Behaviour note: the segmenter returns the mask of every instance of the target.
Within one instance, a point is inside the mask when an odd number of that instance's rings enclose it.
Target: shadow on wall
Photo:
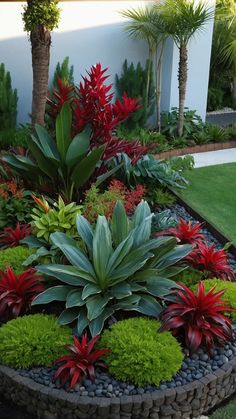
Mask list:
[[[119,23],[115,24],[96,27],[92,27],[69,32],[54,32],[52,35],[52,41],[50,71],[50,78],[52,77],[58,61],[62,61],[66,56],[70,56],[70,63],[74,65],[74,72],[75,82],[78,83],[81,75],[94,64],[99,62],[105,67],[109,67],[108,74],[112,75],[108,82],[114,82],[115,74],[121,72],[123,62],[126,58],[136,64],[139,60],[143,65],[147,57],[147,49],[145,43],[141,41],[131,41],[122,31],[123,25]],[[11,73],[13,86],[18,90],[19,101],[18,106],[18,123],[26,123],[29,119],[29,114],[31,107],[32,81],[32,75],[30,43],[26,34],[25,37],[20,37],[0,41],[0,61],[5,63],[6,67]]]

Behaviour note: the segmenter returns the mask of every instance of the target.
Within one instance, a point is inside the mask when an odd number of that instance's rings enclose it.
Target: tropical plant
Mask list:
[[[186,222],[184,219],[180,218],[179,222],[176,226],[169,229],[160,233],[163,235],[166,235],[175,237],[180,244],[194,244],[196,245],[200,243],[205,239],[204,235],[200,233],[200,229],[202,228],[203,224],[198,222],[193,225],[192,225],[191,221]]]
[[[153,219],[152,222],[152,226],[153,232],[163,231],[169,228],[176,226],[177,222],[176,218],[173,215],[171,211],[171,210],[168,209],[163,211],[154,213]]]
[[[1,364],[5,364],[14,368],[26,368],[42,366],[51,366],[56,357],[66,354],[64,345],[71,341],[72,341],[71,330],[67,327],[61,327],[54,316],[43,314],[35,314],[21,317],[12,320],[3,325],[0,329],[0,360]]]
[[[183,356],[180,346],[174,337],[168,332],[159,333],[158,330],[161,324],[156,321],[141,317],[137,318],[132,318],[114,323],[110,329],[104,331],[100,341],[99,346],[108,348],[110,351],[106,357],[106,362],[109,368],[109,372],[118,379],[124,381],[130,381],[138,386],[142,386],[150,384],[159,385],[162,380],[170,380],[181,367]]]
[[[26,224],[21,226],[18,222],[15,228],[9,227],[4,228],[4,229],[0,234],[0,246],[3,248],[19,246],[21,241],[31,233],[31,228],[29,224]]]
[[[159,187],[160,188],[151,188],[151,191],[148,187],[146,192],[145,197],[150,204],[159,207],[165,207],[173,204],[177,201],[176,200],[175,196],[166,190]]]
[[[0,228],[6,227],[15,227],[17,221],[23,224],[27,224],[30,219],[30,213],[32,206],[30,198],[29,199],[30,193],[26,191],[19,187],[19,186],[15,180],[5,180],[0,183]]]
[[[50,236],[51,242],[61,250],[71,265],[60,265],[54,264],[37,266],[37,271],[56,278],[64,284],[52,287],[43,292],[34,300],[33,305],[46,304],[53,300],[65,301],[66,306],[59,318],[60,324],[67,324],[77,320],[77,332],[80,336],[88,325],[92,336],[100,333],[106,320],[117,311],[124,310],[133,310],[149,316],[159,316],[163,306],[156,299],[164,296],[174,284],[169,278],[184,268],[175,265],[189,253],[191,247],[187,245],[176,247],[176,239],[165,237],[151,239],[152,214],[147,203],[142,201],[137,207],[131,220],[127,215],[123,203],[119,200],[114,209],[110,226],[104,216],[98,216],[95,230],[83,216],[77,216],[77,222],[78,234],[85,244],[87,249],[86,253],[78,249],[76,241],[61,233],[55,233]]]
[[[31,268],[25,271],[18,275],[13,272],[10,266],[7,266],[6,271],[0,271],[0,317],[7,318],[15,318],[22,314],[26,312],[30,309],[31,303],[36,296],[43,291],[44,291],[45,287],[40,282],[40,276],[36,274],[35,270]]]
[[[58,0],[44,0],[40,1],[36,0],[28,0],[27,5],[23,6],[23,14],[24,30],[30,34],[31,49],[32,55],[33,83],[32,114],[32,122],[33,124],[37,123],[43,126],[44,124],[44,120],[46,101],[48,90],[48,77],[50,57],[51,35],[52,30],[58,27],[60,16],[60,10],[58,6]]]
[[[76,232],[76,216],[81,213],[82,205],[76,205],[75,201],[66,205],[61,197],[59,196],[58,202],[54,202],[52,206],[44,199],[44,203],[45,211],[42,211],[42,205],[40,204],[35,209],[34,207],[31,215],[33,222],[32,221],[33,234],[47,242],[49,241],[50,234],[57,231],[59,232],[63,232],[70,236],[74,236]],[[37,198],[34,200],[37,202]]]
[[[13,155],[3,156],[2,160],[6,162],[15,171],[28,178],[37,178],[40,182],[40,177],[52,183],[55,191],[62,194],[67,201],[71,201],[73,196],[77,194],[78,189],[84,185],[94,172],[98,163],[105,150],[105,145],[95,148],[90,151],[90,141],[89,137],[90,133],[86,130],[71,139],[72,113],[69,104],[66,102],[57,118],[56,123],[56,137],[55,141],[51,137],[44,127],[36,124],[35,129],[38,137],[32,135],[29,142],[29,146],[34,160],[30,157],[18,155]]]
[[[188,255],[187,260],[190,265],[195,269],[202,271],[204,273],[204,277],[207,278],[216,277],[225,280],[234,280],[235,275],[232,269],[229,264],[226,252],[222,249],[216,251],[214,244],[210,246],[204,243],[199,242],[196,248]]]
[[[95,373],[94,366],[105,368],[107,368],[106,364],[98,358],[104,357],[109,351],[108,349],[94,349],[95,344],[96,344],[100,337],[101,336],[96,336],[89,340],[88,339],[86,331],[82,336],[81,343],[78,338],[74,336],[74,344],[65,346],[70,355],[66,355],[59,358],[55,361],[55,364],[60,364],[54,376],[54,380],[59,380],[63,386],[66,382],[70,381],[70,388],[74,388],[79,380],[88,376],[91,380],[95,380]]]
[[[35,251],[34,249],[29,249],[26,247],[20,246],[16,246],[16,247],[0,250],[0,269],[1,271],[5,271],[6,267],[9,265],[16,275],[18,275],[24,271],[25,269],[23,265],[23,264],[28,257],[32,255]]]
[[[140,7],[135,9],[130,9],[121,12],[122,16],[129,19],[126,25],[125,29],[131,38],[136,39],[141,39],[147,42],[148,46],[148,74],[146,82],[146,91],[144,103],[147,108],[151,81],[152,77],[152,64],[155,57],[156,63],[156,96],[157,118],[157,129],[160,133],[161,123],[161,115],[160,111],[161,95],[162,65],[162,61],[165,42],[167,38],[167,34],[161,30],[159,30],[159,15],[156,11],[155,5],[149,5],[144,7]]]
[[[149,117],[153,114],[155,106],[154,102],[155,100],[155,90],[153,80],[153,64],[151,61],[151,69],[150,66],[149,60],[147,60],[145,68],[142,68],[140,61],[135,68],[132,62],[129,66],[127,58],[123,64],[122,73],[119,78],[116,74],[116,81],[117,97],[121,100],[125,92],[131,97],[140,99],[141,107],[126,120],[122,124],[123,127],[129,131],[139,128],[141,128],[145,126]],[[147,81],[148,77],[150,77],[148,94],[148,98],[146,98],[147,92]]]
[[[214,17],[214,10],[206,6],[205,2],[201,1],[196,3],[194,0],[167,0],[163,3],[159,3],[155,5],[157,12],[159,15],[158,23],[159,27],[159,31],[171,37],[175,43],[179,50],[179,69],[178,73],[179,87],[179,98],[178,121],[178,136],[182,138],[184,125],[184,115],[187,80],[188,45],[191,38],[197,33],[203,30],[208,22]]]
[[[67,55],[63,61],[60,65],[60,62],[57,63],[53,79],[53,87],[56,88],[57,88],[57,81],[58,79],[62,81],[63,85],[65,85],[67,84],[71,86],[74,84],[74,79],[73,72],[74,74],[74,69],[73,65],[71,66],[69,66],[69,58]]]
[[[228,139],[228,135],[227,130],[222,127],[221,127],[218,125],[210,124],[206,124],[205,129],[205,130],[213,142],[222,142],[227,140]]]
[[[5,72],[5,67],[2,62],[0,65],[0,131],[4,131],[10,129],[14,130],[16,125],[17,107],[18,98],[17,95],[17,89],[13,90],[12,88],[10,72]]]
[[[222,109],[223,107],[223,103],[224,91],[220,88],[215,87],[211,86],[208,90],[207,111],[213,111],[218,109]]]
[[[176,336],[184,341],[187,348],[192,352],[196,351],[201,346],[206,346],[209,352],[214,344],[218,344],[223,345],[233,339],[231,324],[229,320],[223,313],[233,309],[225,305],[225,301],[220,298],[224,293],[224,289],[218,292],[214,292],[214,287],[207,292],[205,290],[204,280],[199,283],[196,294],[182,283],[181,285],[182,289],[175,290],[170,299],[170,303],[167,308],[163,311],[161,318],[163,323],[161,330],[170,330]],[[169,301],[167,296],[166,301]]]
[[[184,113],[183,130],[181,138],[191,138],[194,133],[202,132],[201,131],[203,127],[203,122],[200,116],[197,115],[195,110],[189,110],[188,108],[184,108]],[[178,131],[179,111],[177,107],[173,107],[170,112],[162,112],[162,133],[172,140],[178,136]]]

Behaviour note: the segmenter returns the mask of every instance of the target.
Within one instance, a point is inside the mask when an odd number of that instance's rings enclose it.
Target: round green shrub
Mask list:
[[[180,282],[190,288],[199,283],[203,278],[203,273],[200,271],[199,271],[192,269],[188,269],[184,270],[177,275],[172,278],[174,280],[177,282]]]
[[[5,271],[7,265],[10,265],[12,269],[17,275],[21,273],[25,270],[28,268],[22,265],[28,257],[34,253],[35,253],[35,249],[29,249],[25,247],[21,246],[16,246],[16,247],[0,250],[0,270]]]
[[[225,290],[225,292],[222,296],[221,298],[227,301],[227,305],[231,306],[232,308],[236,309],[236,282],[225,281],[215,278],[212,279],[204,280],[205,288],[206,291],[209,291],[214,285],[215,287],[215,292],[222,291],[220,290]],[[234,324],[235,322],[236,324],[236,312],[230,311],[225,313],[225,315],[229,316]],[[194,291],[198,290],[197,289],[197,285],[195,285],[190,288]]]
[[[151,384],[158,385],[163,380],[169,380],[180,369],[183,358],[183,354],[179,344],[170,332],[157,332],[161,325],[156,320],[152,320],[139,317],[141,318],[132,318],[118,322],[112,325],[109,330],[104,331],[100,340],[99,347],[111,349],[106,358],[106,363],[109,368],[109,372],[116,378],[120,380],[132,382],[139,386]]]
[[[53,315],[36,314],[20,317],[10,321],[0,328],[0,363],[7,365],[14,368],[26,368],[34,366],[49,366],[59,357],[67,353],[66,352],[64,345],[72,342],[72,338],[71,329],[68,327],[61,327]]]

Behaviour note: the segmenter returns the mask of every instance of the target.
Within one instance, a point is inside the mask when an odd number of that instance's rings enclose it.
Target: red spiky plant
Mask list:
[[[200,233],[200,229],[202,228],[203,224],[204,223],[199,223],[199,222],[193,225],[190,221],[186,222],[184,219],[180,218],[179,224],[176,226],[165,231],[160,233],[161,235],[165,235],[174,236],[177,240],[179,244],[195,244],[195,245],[200,243],[205,239],[204,235]]]
[[[9,318],[15,318],[20,315],[28,311],[34,298],[45,289],[44,285],[40,283],[41,277],[37,275],[35,269],[31,268],[17,275],[12,271],[11,267],[8,266],[5,272],[0,271],[0,317]]]
[[[232,308],[226,305],[226,301],[221,298],[225,291],[214,292],[215,287],[211,288],[209,292],[205,291],[204,281],[200,281],[197,292],[195,293],[183,284],[179,283],[182,289],[177,289],[171,294],[170,303],[163,312],[161,317],[162,323],[162,330],[170,330],[172,334],[182,340],[191,353],[197,350],[200,346],[207,347],[208,351],[210,352],[214,344],[225,344],[232,339],[232,329],[230,320],[223,313],[226,311],[232,311]],[[168,302],[168,297],[165,298]]]
[[[30,224],[26,224],[21,226],[18,222],[15,228],[9,227],[4,228],[4,229],[0,234],[0,246],[3,248],[19,246],[21,240],[30,235],[31,231],[31,227]]]
[[[70,387],[74,388],[79,380],[88,376],[93,380],[95,379],[95,372],[94,367],[97,366],[104,368],[108,368],[103,361],[99,360],[99,358],[107,354],[110,351],[107,349],[94,349],[95,344],[99,340],[100,336],[99,335],[94,337],[89,341],[86,332],[82,337],[81,342],[78,338],[74,336],[74,344],[70,345],[66,345],[66,349],[69,351],[70,355],[63,356],[56,360],[54,364],[59,364],[63,363],[56,372],[54,376],[54,380],[60,380],[62,387],[66,382],[70,382]]]

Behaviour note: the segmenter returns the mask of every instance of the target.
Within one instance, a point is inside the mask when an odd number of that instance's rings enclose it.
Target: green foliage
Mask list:
[[[151,61],[147,60],[144,70],[139,62],[136,67],[132,62],[129,66],[127,59],[126,59],[123,65],[123,68],[121,76],[116,75],[116,80],[117,96],[120,100],[123,96],[125,91],[129,97],[136,98],[140,99],[141,108],[131,115],[122,125],[129,131],[139,127],[141,128],[144,127],[149,117],[153,114],[155,105],[154,103],[155,99],[155,89],[153,79],[153,65]],[[149,85],[148,98],[147,95],[147,81],[150,76]]]
[[[6,72],[5,67],[2,62],[0,65],[0,138],[4,138],[4,135],[6,135],[7,130],[14,130],[16,125],[17,107],[18,98],[17,95],[17,90],[12,88],[10,72]]]
[[[205,130],[201,131],[200,131],[194,134],[193,133],[193,138],[195,142],[197,145],[201,145],[208,144],[211,140],[211,138],[207,131],[203,131]]]
[[[208,111],[211,111],[224,108],[223,107],[223,102],[224,92],[221,88],[213,87],[213,86],[209,88],[208,93],[208,98],[207,107]]]
[[[12,269],[15,273],[17,275],[24,271],[25,269],[26,268],[22,265],[28,257],[34,253],[34,249],[29,249],[25,247],[21,246],[16,246],[16,247],[0,250],[0,270],[5,271],[7,265],[10,265]]]
[[[120,191],[116,189],[107,190],[103,193],[100,192],[98,188],[93,184],[90,189],[86,192],[83,209],[83,213],[90,223],[96,222],[98,215],[106,215],[112,211],[115,204],[117,200],[122,200],[122,195]]]
[[[194,167],[194,160],[193,156],[189,155],[185,155],[187,156],[179,157],[173,157],[167,160],[172,170],[179,172],[182,172],[188,170],[192,170]]]
[[[63,84],[67,84],[72,85],[74,84],[74,79],[73,72],[74,74],[74,69],[73,65],[71,66],[69,66],[69,58],[70,57],[66,56],[62,63],[58,62],[56,68],[53,79],[53,88],[57,89],[56,88],[58,87],[57,82],[58,77],[61,81],[62,79]]]
[[[15,227],[17,220],[21,223],[28,223],[30,220],[30,212],[32,208],[32,202],[27,195],[20,198],[17,198],[13,196],[8,197],[7,199],[0,197],[0,228],[8,227],[10,226]]]
[[[164,151],[166,151],[173,148],[172,145],[168,144],[166,137],[162,134],[155,131],[150,130],[143,128],[137,128],[130,131],[127,128],[122,125],[123,126],[118,126],[117,131],[117,136],[126,140],[133,141],[139,141],[143,146],[147,146],[151,153],[156,153]]]
[[[227,305],[231,306],[232,308],[236,309],[236,284],[235,282],[225,281],[218,279],[215,278],[213,279],[204,280],[205,288],[206,292],[208,292],[211,288],[215,286],[215,292],[217,292],[221,290],[225,290],[225,292],[222,298],[227,301]],[[231,311],[226,313],[224,314],[226,314],[231,318],[233,323],[236,323],[236,311]],[[197,288],[196,284],[193,286],[190,287],[195,291]]]
[[[29,32],[34,31],[37,27],[41,26],[45,28],[50,31],[58,27],[60,16],[60,9],[58,5],[59,0],[40,0],[42,1],[34,0],[29,1],[31,2],[27,2],[27,5],[23,6],[23,11],[22,15],[24,24],[24,31]]]
[[[227,129],[227,133],[229,140],[235,141],[236,139],[236,124],[234,124],[230,126]]]
[[[28,148],[28,140],[29,140],[32,129],[31,125],[30,124],[26,124],[24,125],[20,125],[20,127],[16,129],[10,128],[3,130],[0,131],[0,143],[2,147],[2,148],[17,147],[21,147]]]
[[[152,228],[155,233],[163,231],[176,226],[177,222],[176,218],[172,216],[171,210],[165,210],[154,214],[152,224]]]
[[[212,142],[223,142],[227,140],[228,140],[228,135],[227,130],[223,128],[218,125],[210,124],[206,124],[205,126],[205,130],[208,134],[211,139]]]
[[[46,304],[53,300],[65,301],[65,309],[61,314],[58,321],[62,324],[67,324],[77,320],[77,333],[81,335],[85,327],[89,326],[92,337],[99,334],[103,328],[105,321],[117,311],[123,310],[127,311],[134,310],[145,315],[157,317],[162,310],[162,305],[156,300],[167,294],[174,283],[169,278],[184,268],[175,266],[177,262],[181,261],[191,251],[191,246],[176,246],[176,240],[168,237],[151,238],[152,215],[148,204],[144,201],[138,205],[131,220],[126,214],[124,206],[119,200],[114,209],[110,225],[104,216],[98,216],[95,230],[83,216],[77,216],[77,222],[78,234],[85,244],[87,251],[85,252],[77,247],[79,243],[62,233],[51,234],[50,239],[52,243],[60,249],[71,265],[60,265],[54,264],[37,266],[37,270],[42,273],[58,279],[63,285],[53,286],[37,296],[32,304]]]
[[[42,238],[48,242],[50,234],[57,231],[62,232],[72,237],[76,234],[76,216],[81,213],[82,206],[77,205],[73,202],[67,205],[64,203],[63,199],[59,196],[58,202],[54,202],[53,207],[49,207],[47,212],[42,212],[39,208],[34,208],[31,216],[33,220],[32,227],[33,225],[33,233],[40,239]]]
[[[113,324],[110,330],[105,330],[98,345],[107,348],[111,350],[106,357],[106,364],[108,365],[109,371],[117,379],[124,381],[129,381],[138,386],[151,385],[159,385],[161,381],[170,380],[177,372],[180,368],[184,357],[179,344],[173,336],[168,332],[158,332],[160,325],[157,321],[143,318],[131,318]]]
[[[94,172],[99,161],[105,150],[105,146],[103,145],[90,151],[90,130],[86,129],[82,132],[76,135],[73,139],[71,138],[72,122],[72,112],[68,101],[63,107],[56,120],[56,137],[54,141],[45,128],[36,124],[35,129],[37,136],[31,135],[29,142],[29,146],[33,159],[31,157],[18,155],[7,155],[2,157],[3,161],[7,162],[10,167],[16,172],[28,179],[32,178],[45,183],[49,182],[53,183],[54,190],[61,194],[67,201],[71,201],[73,196],[77,199],[79,187],[81,189]]]
[[[191,138],[193,134],[199,131],[203,128],[203,123],[201,117],[197,115],[195,110],[188,110],[188,108],[185,108],[184,117],[183,138]],[[171,112],[162,113],[162,133],[166,135],[169,139],[177,137],[178,133],[178,122],[179,116],[178,109],[174,107],[171,110]]]
[[[176,197],[167,190],[161,188],[157,188],[153,187],[154,188],[148,189],[146,196],[147,201],[153,206],[157,206],[159,207],[171,205],[175,203],[176,201]]]
[[[71,330],[66,327],[60,327],[55,317],[43,314],[36,314],[34,315],[27,315],[10,321],[0,328],[0,363],[7,365],[14,368],[29,368],[35,366],[50,366],[58,357],[67,354],[64,345],[72,342]]]
[[[175,281],[180,282],[184,284],[188,287],[191,288],[197,284],[202,280],[203,280],[203,273],[200,271],[195,270],[190,268],[187,268],[174,277],[173,278]]]

